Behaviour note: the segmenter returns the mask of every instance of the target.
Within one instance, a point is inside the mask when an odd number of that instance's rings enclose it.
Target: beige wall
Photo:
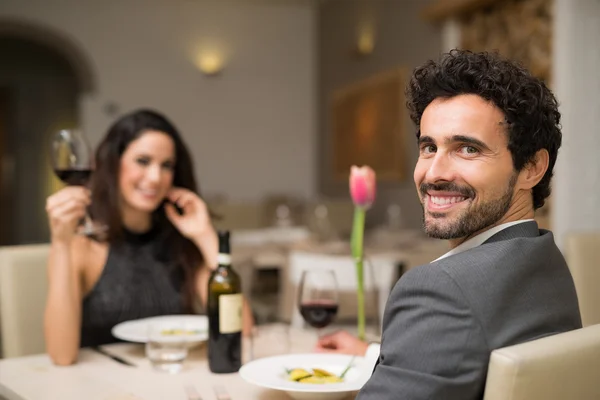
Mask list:
[[[330,124],[328,110],[329,97],[334,90],[378,72],[397,67],[406,67],[409,73],[414,67],[428,59],[437,57],[442,47],[441,33],[439,29],[421,20],[418,16],[419,10],[429,2],[422,0],[409,0],[397,1],[375,0],[366,1],[348,0],[340,1],[330,0],[322,3],[319,10],[318,24],[319,34],[319,129],[320,133],[319,172],[319,189],[322,194],[328,196],[348,196],[348,183],[336,181],[330,176],[331,144],[329,138]],[[417,155],[416,141],[413,134],[415,130],[407,116],[405,123],[405,131],[407,135],[406,167],[407,177],[406,182],[379,184],[378,201],[369,216],[369,223],[381,220],[387,206],[391,201],[401,204],[407,225],[418,228],[421,223],[421,211],[412,180],[412,172]],[[369,20],[374,21],[376,41],[374,53],[368,57],[360,59],[354,58],[351,54],[360,24]]]
[[[310,1],[170,0],[83,1],[79,0],[1,0],[0,18],[29,21],[61,32],[77,42],[90,59],[97,74],[98,91],[80,100],[82,124],[93,143],[97,143],[114,118],[103,110],[108,103],[116,103],[122,113],[140,107],[153,107],[166,113],[181,130],[195,157],[197,176],[205,193],[223,193],[234,199],[255,199],[271,191],[307,197],[312,195],[316,187],[314,167],[316,74],[315,55],[315,25],[314,6]],[[194,65],[193,58],[200,50],[213,48],[223,50],[228,60],[223,75],[207,79]]]

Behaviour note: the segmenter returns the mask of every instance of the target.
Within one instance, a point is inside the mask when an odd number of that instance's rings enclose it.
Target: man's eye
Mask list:
[[[472,146],[464,146],[462,147],[461,148],[461,152],[465,154],[475,154],[479,153],[479,151],[476,147]]]
[[[425,145],[421,147],[421,152],[425,154],[430,154],[435,153],[436,149],[434,145]]]

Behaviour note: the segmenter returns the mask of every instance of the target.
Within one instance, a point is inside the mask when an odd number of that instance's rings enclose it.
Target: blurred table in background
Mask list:
[[[233,231],[232,236],[232,252],[234,268],[241,274],[245,294],[251,299],[257,280],[257,272],[267,269],[278,271],[278,299],[274,302],[279,305],[278,320],[289,322],[294,320],[296,289],[301,271],[305,269],[323,268],[336,266],[339,271],[337,278],[346,292],[352,293],[352,287],[356,285],[356,276],[352,261],[349,240],[317,241],[307,227],[276,227],[262,229]],[[391,289],[401,274],[413,267],[428,263],[445,253],[449,248],[446,241],[428,238],[419,230],[394,230],[379,229],[368,232],[365,237],[365,257],[369,264],[365,266],[366,284],[373,285],[378,289],[375,309],[381,321],[385,303]],[[342,315],[348,310],[354,310],[352,303],[354,296],[348,296]],[[341,272],[347,270],[348,274]]]

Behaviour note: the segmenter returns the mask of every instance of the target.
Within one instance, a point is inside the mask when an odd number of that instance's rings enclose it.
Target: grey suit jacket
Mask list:
[[[477,247],[413,269],[402,276],[390,294],[384,315],[380,355],[372,376],[359,393],[358,400],[386,400],[390,399],[417,400],[433,399],[456,400],[482,399],[490,354],[495,349],[582,327],[573,279],[564,258],[555,244],[551,231],[539,230],[536,222],[525,222],[502,230]]]

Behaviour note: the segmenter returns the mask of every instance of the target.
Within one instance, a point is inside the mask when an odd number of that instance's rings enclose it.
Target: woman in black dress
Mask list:
[[[96,165],[91,184],[91,191],[83,187],[69,186],[50,196],[46,205],[51,231],[51,247],[48,265],[49,288],[45,316],[45,332],[47,351],[55,364],[66,365],[76,362],[79,347],[100,345],[117,341],[111,334],[112,327],[120,322],[159,315],[201,313],[206,303],[210,269],[215,268],[218,250],[218,240],[206,205],[198,195],[190,154],[176,129],[163,115],[147,110],[140,110],[125,116],[112,125],[96,152]],[[91,238],[75,234],[77,226],[90,203],[93,221],[108,228],[102,237]],[[249,335],[253,322],[249,305],[244,302],[244,333]]]

